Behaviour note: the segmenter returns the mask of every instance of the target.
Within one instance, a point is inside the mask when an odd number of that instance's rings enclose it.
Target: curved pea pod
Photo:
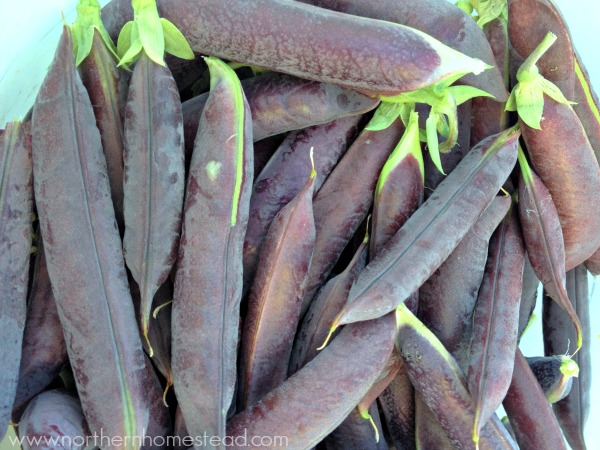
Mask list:
[[[11,411],[16,394],[22,350],[22,342],[26,319],[26,308],[28,283],[29,279],[30,251],[33,236],[31,225],[32,208],[33,202],[31,141],[29,125],[14,122],[9,124],[0,138],[0,323],[4,345],[0,348],[0,356],[3,366],[0,377],[0,438],[4,436],[11,416]]]
[[[89,430],[79,399],[69,394],[56,390],[51,390],[37,395],[30,403],[22,415],[19,425],[19,436],[22,440],[23,450],[62,448],[72,450],[81,450],[93,446],[94,441]]]
[[[572,99],[575,79],[574,72],[574,53],[570,35],[567,25],[558,9],[551,0],[508,0],[508,30],[512,52],[512,57],[518,65],[533,52],[537,45],[549,31],[558,37],[557,44],[540,59],[538,65],[540,71],[543,76],[557,85],[567,98]]]
[[[201,118],[189,175],[185,202],[183,228],[178,258],[172,314],[172,366],[175,391],[188,429],[192,436],[199,436],[205,432],[212,436],[225,436],[225,425],[227,410],[233,398],[236,375],[236,357],[239,323],[239,312],[242,289],[242,248],[248,217],[250,190],[253,177],[252,138],[249,110],[237,76],[230,68],[216,58],[210,57],[205,59],[211,72],[211,93]]]
[[[77,25],[81,31],[91,33],[93,37],[89,53],[85,58],[78,52],[76,61],[82,81],[87,91],[94,109],[94,113],[101,138],[103,149],[107,164],[107,169],[115,215],[121,234],[124,232],[124,219],[123,210],[124,194],[123,189],[124,167],[123,155],[124,149],[124,124],[129,75],[117,66],[117,56],[107,44],[101,32],[95,27],[90,31],[85,22],[79,23],[82,16],[89,15],[93,9],[88,6],[84,12],[78,6],[78,18],[73,26]],[[83,52],[84,42],[78,42],[78,46]],[[97,20],[101,26],[99,15],[100,11],[98,5],[97,14]]]
[[[430,330],[425,327],[408,309],[405,305],[401,305],[396,309],[397,325],[396,346],[403,358],[408,375],[413,385],[425,403],[429,407],[456,448],[473,449],[472,430],[475,411],[465,378],[453,357],[448,352]],[[498,420],[489,420],[482,429],[478,448],[515,448],[517,447]]]
[[[181,223],[181,215],[184,193],[184,159],[181,103],[175,82],[169,70],[153,61],[144,52],[135,65],[130,83],[126,109],[125,128],[125,145],[124,160],[125,164],[124,193],[125,234],[123,242],[125,260],[140,289],[140,326],[142,335],[148,343],[152,301],[157,290],[166,280],[176,259]]]
[[[529,367],[527,360],[517,348],[511,385],[503,402],[503,406],[506,411],[520,449],[524,450],[555,449],[567,449],[559,425],[553,412],[535,376]]]
[[[274,390],[269,393],[258,403],[237,415],[228,422],[228,435],[230,439],[245,437],[250,440],[255,436],[276,436],[284,438],[280,443],[282,448],[300,450],[310,448],[322,440],[344,420],[368,391],[385,366],[392,352],[395,324],[393,315],[390,314],[377,320],[351,325],[343,329],[337,337],[308,364]],[[358,361],[358,364],[348,364],[349,361]]]
[[[317,356],[319,347],[325,342],[328,335],[331,322],[346,302],[348,293],[358,273],[363,269],[367,261],[369,236],[365,236],[365,238],[352,259],[344,271],[331,279],[323,286],[311,304],[297,331],[291,356],[289,370],[290,375],[296,372]]]
[[[529,260],[529,256],[527,254],[525,261],[523,272],[523,281],[520,305],[518,335],[519,340],[521,339],[530,321],[537,302],[537,293],[540,282]]]
[[[277,0],[259,0],[249,3],[243,0],[186,0],[175,3],[161,2],[159,6],[161,16],[169,20],[184,34],[195,51],[304,78],[328,82],[365,92],[391,96],[418,89],[449,77],[468,72],[480,73],[487,67],[486,63],[461,54],[422,32],[406,26],[334,12],[297,2]],[[242,24],[238,18],[245,18]]]
[[[387,450],[388,446],[383,438],[381,430],[382,426],[376,404],[368,410],[369,417],[371,417],[372,421],[366,420],[356,408],[355,408],[337,428],[324,439],[323,445],[326,450]]]
[[[394,378],[384,391],[378,397],[380,407],[383,413],[389,434],[393,443],[398,450],[410,450],[415,449],[415,398],[414,389],[403,365]]]
[[[567,312],[576,330],[576,349],[580,348],[582,344],[582,329],[580,321],[569,299],[566,289],[566,276],[564,266],[564,247],[561,228],[557,211],[552,198],[541,179],[528,166],[524,155],[520,153],[521,174],[519,180],[519,214],[528,255],[532,267],[548,294]]]
[[[61,369],[68,361],[67,350],[46,264],[46,259],[41,236],[38,236],[36,260],[32,283],[28,301],[25,328],[23,336],[22,353],[16,394],[12,412],[12,419],[16,424],[30,399],[46,388],[59,373]]]
[[[371,110],[379,104],[378,100],[349,89],[330,84],[307,80],[279,73],[269,73],[241,81],[242,86],[250,107],[252,116],[253,138],[256,141],[281,133],[327,123],[338,118],[362,114]],[[200,116],[209,94],[202,94],[183,103],[184,127],[187,160],[191,154]]]
[[[470,144],[470,136],[472,109],[472,101],[468,101],[457,106],[458,132],[458,140],[456,145],[448,152],[439,154],[441,165],[445,173],[449,174],[459,163],[472,146]],[[431,157],[430,152],[426,151],[423,155],[425,171],[425,198],[428,198],[446,176],[437,168]],[[416,108],[422,117],[427,117],[428,113],[424,114],[423,107],[426,105],[420,104]],[[499,104],[498,102],[491,100],[492,103]],[[492,133],[486,136],[490,136]]]
[[[304,296],[301,313],[304,314],[317,291],[324,283],[343,251],[368,213],[373,202],[373,196],[382,168],[404,132],[404,126],[399,118],[391,126],[384,130],[378,131],[363,130],[359,136],[350,147],[325,182],[315,197],[313,207],[316,230],[315,251],[304,284]],[[370,156],[365,159],[365,153]]]
[[[473,439],[477,444],[479,437],[479,431],[500,405],[510,385],[518,337],[519,307],[521,296],[525,249],[518,219],[518,212],[511,208],[490,239],[489,252],[484,275],[473,314],[473,324],[470,349],[470,363],[467,376],[470,394],[474,397],[475,417],[473,432]]]
[[[575,86],[573,98],[574,103],[573,108],[581,122],[586,132],[586,134],[596,156],[596,159],[600,161],[600,102],[597,95],[592,86],[589,75],[583,63],[579,54],[575,51],[574,67],[576,76]]]
[[[300,192],[311,172],[310,160],[307,156],[311,148],[314,148],[313,157],[317,174],[314,189],[316,193],[319,189],[349,145],[350,139],[355,135],[360,116],[353,116],[336,120],[327,124],[314,126],[303,130],[290,133],[270,160],[266,167],[255,180],[250,201],[250,213],[244,245],[244,275],[245,287],[250,288],[256,272],[257,263],[270,226],[276,214]]]
[[[52,64],[38,95],[33,111],[33,160],[36,198],[48,269],[71,364],[84,412],[91,430],[114,436],[140,436],[147,424],[149,405],[146,393],[151,382],[145,369],[144,353],[136,324],[110,192],[105,159],[91,103],[74,65],[70,31],[65,27]],[[127,439],[127,448],[136,448],[131,439]]]
[[[580,121],[570,105],[561,104],[545,96],[542,126],[542,130],[536,130],[523,123],[522,131],[532,165],[552,196],[561,224],[565,247],[566,269],[570,270],[590,257],[600,247],[600,234],[596,233],[600,226],[600,168]]]
[[[530,368],[538,381],[549,403],[555,403],[568,395],[571,389],[573,382],[573,377],[578,377],[579,369],[577,363],[566,355],[555,355],[557,356],[535,357],[528,357],[526,358]]]
[[[444,262],[419,289],[419,304],[418,317],[436,336],[457,361],[460,367],[466,372],[469,364],[469,350],[473,312],[483,277],[488,253],[488,244],[493,232],[509,210],[511,202],[509,197],[504,196],[494,198],[456,248]]]
[[[349,294],[349,301],[334,322],[332,329],[338,325],[378,317],[396,308],[424,283],[451,253],[493,199],[515,164],[519,132],[510,129],[483,141],[471,150],[452,173],[441,183],[437,193],[431,196],[408,220],[386,245],[385,249],[370,262],[357,278]],[[450,230],[447,223],[453,224]]]
[[[476,97],[472,99],[472,116],[470,142],[472,146],[488,136],[498,133],[507,128],[508,122],[508,116],[504,108],[506,104],[483,96],[481,97]],[[500,19],[496,19],[484,26],[483,30],[489,43],[494,55],[495,65],[499,70],[502,76],[506,88],[510,82],[509,63],[509,43],[507,26],[506,22]]]
[[[573,379],[573,385],[568,396],[554,404],[554,411],[569,445],[575,449],[586,449],[585,426],[590,413],[592,374],[591,360],[592,356],[591,351],[592,339],[590,331],[590,313],[588,283],[588,276],[585,267],[579,266],[575,269],[567,272],[567,292],[582,325],[583,335],[583,347],[572,358],[579,367],[579,376]],[[544,300],[543,317],[544,349],[546,355],[561,354],[568,350],[569,342],[573,343],[576,337],[567,314],[554,303],[545,298]],[[587,445],[592,445],[589,441]]]
[[[248,310],[245,319],[241,343],[240,383],[239,402],[241,411],[255,404],[266,394],[281,384],[286,378],[295,335],[299,320],[302,294],[301,285],[309,266],[314,246],[315,232],[312,204],[317,172],[313,169],[303,188],[275,217],[270,227],[262,249],[255,278],[248,301]]]
[[[490,66],[494,66],[494,58],[491,50],[480,27],[468,16],[457,7],[444,0],[407,0],[400,2],[392,0],[384,0],[367,2],[360,0],[301,0],[302,2],[341,12],[369,18],[392,22],[415,28],[437,39],[446,45],[464,54],[481,60]],[[484,90],[494,95],[498,101],[506,101],[507,93],[502,83],[502,78],[499,69],[495,67],[477,76],[470,74],[463,77],[461,82]]]

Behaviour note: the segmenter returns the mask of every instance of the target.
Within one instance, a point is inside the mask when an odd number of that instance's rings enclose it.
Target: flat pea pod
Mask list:
[[[214,57],[207,57],[206,61],[211,72],[211,93],[201,117],[187,183],[182,234],[180,243],[172,311],[172,364],[174,387],[190,436],[200,436],[205,432],[211,436],[224,437],[227,411],[233,399],[236,376],[236,357],[242,289],[242,248],[248,217],[250,192],[253,176],[252,133],[249,109],[237,76],[226,64]]]

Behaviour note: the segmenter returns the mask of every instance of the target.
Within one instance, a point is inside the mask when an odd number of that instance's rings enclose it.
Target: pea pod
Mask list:
[[[398,450],[411,450],[415,449],[415,398],[414,389],[403,366],[399,372],[384,391],[378,397],[379,403],[384,415],[388,431],[394,444]]]
[[[298,130],[330,122],[338,118],[356,115],[370,111],[379,104],[378,100],[349,89],[330,84],[307,80],[279,73],[269,73],[241,81],[251,110],[254,140],[258,141],[270,136],[293,130]],[[202,94],[183,103],[185,145],[187,161],[191,156],[194,140],[198,126],[198,121],[209,94]]]
[[[579,369],[577,363],[569,357],[565,355],[554,355],[556,356],[536,357],[530,357],[526,358],[529,365],[540,385],[549,403],[554,403],[566,397],[570,392],[573,382],[574,377],[578,377]]]
[[[379,175],[389,156],[399,141],[404,131],[404,126],[399,118],[391,126],[384,130],[378,131],[363,130],[332,172],[315,197],[313,206],[315,219],[316,233],[315,249],[305,282],[302,312],[305,312],[317,291],[323,284],[337,262],[345,247],[351,239],[362,222],[366,217],[371,206]],[[365,152],[369,152],[369,158],[364,158]]]
[[[469,391],[473,397],[475,412],[475,419],[473,429],[473,441],[477,443],[479,439],[479,431],[484,423],[490,418],[501,403],[510,385],[515,352],[517,347],[519,315],[519,304],[521,296],[525,248],[519,224],[517,211],[512,207],[490,239],[489,252],[484,275],[473,314],[473,325],[470,349],[470,363],[468,373]]]
[[[465,378],[456,362],[435,336],[411,313],[405,305],[400,305],[396,311],[398,329],[396,339],[396,345],[405,363],[406,369],[413,386],[441,424],[447,435],[457,448],[466,449],[473,449],[472,426],[475,412]],[[478,448],[516,448],[515,444],[499,422],[491,419],[482,431]]]
[[[122,235],[124,231],[123,203],[124,199],[123,185],[124,169],[123,153],[124,149],[124,129],[125,107],[129,77],[126,71],[117,68],[118,58],[115,45],[108,35],[100,19],[100,6],[96,0],[80,0],[76,8],[78,15],[76,20],[71,26],[74,36],[74,43],[76,47],[76,61],[82,81],[87,90],[94,109],[94,113],[99,130],[106,161],[112,199],[117,223]]]
[[[590,331],[591,318],[590,313],[590,297],[588,287],[588,275],[584,266],[579,266],[575,269],[567,272],[566,285],[569,298],[581,322],[583,334],[583,347],[572,358],[577,364],[579,368],[579,376],[573,379],[573,385],[568,396],[554,404],[554,411],[569,445],[575,449],[584,449],[591,445],[591,441],[586,443],[585,429],[587,420],[590,414],[591,403],[592,369],[591,355],[592,337]],[[543,317],[544,351],[546,355],[562,354],[566,352],[570,353],[569,344],[576,340],[576,336],[570,322],[570,317],[554,303],[545,297],[543,307]]]
[[[273,219],[280,210],[298,194],[310,173],[310,162],[307,155],[312,147],[317,175],[314,190],[318,191],[329,174],[346,150],[351,139],[355,135],[360,116],[353,116],[290,133],[264,169],[257,177],[254,184],[250,202],[250,215],[244,245],[244,271],[245,289],[249,289],[255,274],[260,252]]]
[[[387,450],[388,446],[383,436],[379,436],[382,426],[376,404],[367,411],[372,421],[366,420],[356,408],[352,411],[340,425],[330,434],[324,439],[323,444],[326,450]]]
[[[252,134],[249,109],[238,79],[233,71],[217,58],[207,57],[206,61],[211,72],[211,93],[201,118],[187,184],[182,235],[180,243],[172,311],[172,366],[175,391],[188,429],[192,436],[208,435],[224,437],[227,410],[233,398],[236,375],[236,355],[242,282],[242,248],[248,217],[250,190],[253,177]]]
[[[286,438],[279,444],[287,449],[300,450],[310,448],[318,443],[343,421],[365,395],[388,361],[392,351],[391,339],[395,333],[394,317],[390,314],[377,320],[353,325],[344,328],[337,337],[308,364],[253,406],[235,416],[228,424],[228,435],[232,439],[244,437],[251,439],[256,436],[276,436]],[[361,361],[361,364],[348,364],[349,360]],[[257,450],[270,448],[266,446],[256,446]],[[375,345],[384,341],[384,345]]]
[[[175,3],[163,2],[160,9],[162,16],[174,23],[188,39],[192,48],[196,51],[304,78],[333,83],[368,93],[392,96],[402,92],[413,91],[446,78],[470,72],[480,73],[488,66],[483,62],[466,56],[448,47],[426,34],[406,26],[334,12],[297,2],[274,0],[259,0],[249,3],[243,0],[186,0]],[[111,15],[121,13],[119,4],[129,0],[115,0],[105,11],[107,29],[118,24],[119,20],[111,19]],[[347,73],[353,74],[350,80]],[[335,58],[330,57],[333,51]]]
[[[314,246],[315,232],[312,202],[317,176],[313,163],[313,168],[303,188],[275,217],[270,227],[261,252],[256,274],[248,302],[248,307],[242,335],[241,360],[240,405],[242,410],[254,404],[270,391],[282,383],[287,377],[288,367],[294,339],[300,318],[301,300],[302,296],[301,285],[310,263]]]
[[[43,241],[38,234],[36,260],[28,302],[18,382],[12,414],[12,420],[17,424],[24,409],[31,398],[43,391],[55,378],[63,366],[68,363],[67,349],[56,304],[54,297],[46,263]]]
[[[92,430],[114,436],[141,436],[148,422],[149,404],[146,391],[152,382],[147,375],[143,349],[137,329],[110,192],[105,159],[91,103],[74,65],[71,32],[64,28],[53,62],[37,97],[32,116],[35,193],[48,268],[71,363],[85,415]],[[135,444],[130,437],[124,447],[135,448]],[[80,273],[85,267],[85,277]]]
[[[5,132],[0,137],[0,300],[0,327],[5,344],[0,351],[0,357],[3,362],[3,368],[0,380],[0,437],[4,437],[11,415],[11,411],[16,393],[22,349],[22,342],[26,317],[26,304],[29,275],[29,257],[32,240],[31,220],[33,200],[31,142],[29,125],[14,122],[8,124]]]
[[[439,194],[432,195],[411,217],[387,244],[386,250],[369,263],[357,278],[349,294],[349,301],[332,325],[333,330],[341,324],[374,318],[393,310],[421,286],[452,252],[483,211],[488,206],[514,166],[516,159],[516,149],[519,132],[510,129],[502,133],[486,139],[472,149],[456,168],[440,185]],[[446,228],[449,221],[454,224],[451,229]]]
[[[574,66],[576,78],[573,100],[575,103],[573,107],[585,130],[589,141],[594,151],[597,160],[600,160],[600,102],[591,84],[589,75],[579,54],[575,50],[575,55]]]
[[[503,406],[506,411],[520,449],[525,450],[552,449],[560,449],[567,450],[556,417],[539,384],[521,351],[517,348],[511,385],[503,402]]]

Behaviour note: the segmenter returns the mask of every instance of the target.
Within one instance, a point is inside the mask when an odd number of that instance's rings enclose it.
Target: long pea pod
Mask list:
[[[16,395],[26,317],[26,306],[29,275],[30,251],[33,236],[31,222],[33,202],[31,138],[29,125],[16,122],[8,123],[5,133],[0,135],[0,323],[4,344],[1,348],[0,353],[3,369],[0,378],[0,439],[3,437],[8,425],[14,400]]]
[[[421,286],[452,252],[480,215],[490,203],[514,166],[517,154],[517,140],[520,133],[513,128],[482,141],[469,152],[457,167],[440,185],[439,193],[432,195],[410,218],[388,243],[386,247],[361,273],[351,289],[347,305],[334,322],[332,329],[341,324],[374,318],[393,310]],[[452,227],[448,229],[448,223],[452,223]]]
[[[125,235],[123,241],[125,260],[140,289],[140,326],[142,334],[147,342],[151,318],[152,303],[155,293],[168,276],[177,256],[184,191],[184,161],[182,115],[178,91],[169,70],[153,61],[144,53],[135,65],[130,83],[126,110],[124,159],[125,165],[124,191]]]
[[[511,385],[503,402],[503,406],[506,411],[520,449],[525,450],[537,450],[541,449],[558,450],[566,450],[566,446],[556,417],[539,384],[521,351],[517,348]]]
[[[256,272],[256,267],[269,227],[277,213],[299,193],[311,171],[310,159],[306,156],[312,147],[316,174],[314,189],[316,193],[348,147],[351,139],[355,135],[360,116],[351,116],[320,125],[289,133],[261,173],[255,178],[250,203],[250,213],[244,245],[244,272],[245,290],[250,288]]]
[[[379,404],[384,416],[386,425],[392,441],[398,450],[411,450],[415,449],[415,398],[414,389],[404,369],[402,367],[396,376],[378,398]]]
[[[525,248],[518,219],[516,208],[511,208],[490,239],[489,253],[484,276],[473,314],[473,325],[470,349],[470,363],[467,375],[468,379],[469,391],[473,397],[475,410],[475,417],[473,429],[473,440],[477,443],[479,439],[479,431],[484,423],[491,417],[502,402],[511,382],[514,359],[518,339],[519,305],[521,295]]]
[[[530,321],[537,302],[538,290],[540,282],[532,266],[527,254],[525,261],[523,272],[523,282],[520,306],[518,336],[520,340]]]
[[[505,109],[518,112],[523,136],[532,165],[550,192],[560,219],[565,248],[566,269],[569,270],[585,261],[600,247],[600,235],[596,232],[600,225],[600,167],[581,123],[566,97],[561,92],[557,86],[541,75],[538,66],[557,38],[549,33],[539,44],[517,72],[517,84],[512,91]]]
[[[252,157],[252,133],[249,109],[239,82],[233,70],[216,58],[208,57],[206,61],[211,72],[211,94],[202,115],[188,179],[184,211],[183,228],[178,258],[172,314],[172,365],[175,391],[188,429],[192,436],[200,436],[205,432],[212,436],[225,437],[226,413],[233,398],[236,375],[236,354],[239,324],[239,311],[242,289],[242,249],[248,216],[253,164]]]
[[[76,61],[82,81],[90,97],[93,107],[107,164],[107,170],[116,220],[122,235],[124,231],[123,203],[124,199],[123,185],[124,169],[123,153],[124,149],[124,116],[129,77],[128,73],[117,67],[118,59],[115,46],[106,31],[100,19],[100,6],[96,0],[81,0],[76,8],[79,16],[71,26],[73,32],[76,49]]]
[[[369,18],[392,22],[415,28],[430,35],[446,45],[469,56],[480,59],[489,65],[494,66],[494,56],[479,26],[465,14],[449,2],[442,0],[408,0],[397,2],[393,0],[368,1],[356,0],[301,0],[302,2],[341,12]],[[507,99],[507,92],[503,85],[500,71],[495,67],[477,76],[470,74],[462,78],[461,82],[484,90],[494,95],[499,102]]]
[[[36,100],[32,117],[35,191],[48,268],[71,363],[85,415],[92,431],[126,438],[125,448],[136,448],[131,436],[142,436],[148,420],[149,405],[146,392],[152,381],[147,375],[143,349],[136,325],[134,311],[128,287],[120,240],[111,199],[105,159],[91,103],[74,65],[71,32],[65,27],[52,64]]]
[[[278,135],[273,136],[254,142],[254,180],[256,181],[257,177],[262,171],[270,159],[274,154],[282,143],[287,134],[283,133]]]
[[[240,383],[239,402],[241,411],[256,403],[266,394],[282,383],[287,377],[288,369],[294,338],[300,317],[302,294],[301,285],[309,266],[313,251],[315,236],[314,217],[312,207],[317,174],[313,164],[313,168],[303,188],[274,218],[263,245],[256,273],[248,301],[248,309],[245,319],[242,337],[240,364]]]
[[[579,350],[582,345],[582,327],[576,312],[569,299],[566,289],[565,254],[562,231],[557,211],[550,193],[542,181],[528,165],[524,153],[519,149],[519,162],[521,169],[519,180],[519,214],[529,260],[536,275],[543,285],[549,296],[553,299],[567,312],[576,330],[575,351]]]
[[[353,410],[375,381],[389,359],[394,345],[388,345],[395,332],[394,316],[390,314],[377,320],[348,326],[343,329],[337,337],[308,364],[253,406],[235,416],[228,423],[228,436],[232,439],[241,438],[251,439],[256,436],[271,436],[285,439],[277,443],[286,449],[299,450],[310,448],[319,442],[341,423],[348,414]],[[254,447],[258,449],[273,448],[267,445]],[[348,361],[361,361],[361,364],[348,364]],[[376,345],[383,341],[386,345]]]
[[[590,297],[588,289],[588,275],[585,267],[579,266],[567,273],[566,284],[568,295],[581,322],[583,334],[583,347],[572,358],[577,364],[579,368],[579,376],[573,379],[573,385],[568,396],[554,404],[554,411],[569,445],[574,449],[584,449],[593,444],[588,440],[586,446],[585,431],[586,422],[590,414],[591,403],[592,369],[592,363],[590,323]],[[576,336],[570,323],[570,317],[554,303],[545,298],[543,306],[543,317],[544,351],[546,355],[556,355],[570,352],[568,343],[576,341]]]
[[[414,429],[416,448],[423,449],[454,450],[456,447],[450,439],[437,419],[432,411],[423,400],[419,394],[415,392],[414,409],[415,431]]]
[[[248,101],[252,116],[253,139],[257,141],[273,135],[327,123],[339,118],[361,114],[370,111],[379,104],[378,100],[349,89],[330,84],[307,80],[279,73],[269,73],[241,81],[242,86]],[[202,94],[183,103],[185,145],[186,149],[186,160],[191,157],[195,135],[197,131],[199,118],[209,94]]]
[[[42,239],[38,234],[37,243],[37,251],[32,284],[30,290],[27,308],[27,314],[23,336],[22,352],[19,372],[19,376],[12,414],[12,420],[17,424],[24,409],[31,398],[45,389],[59,373],[62,367],[68,363],[68,358],[66,345],[55,300],[52,291]]]
[[[401,304],[396,310],[397,324],[396,347],[404,360],[408,375],[416,390],[440,423],[448,436],[457,448],[466,449],[473,449],[472,426],[475,412],[465,378],[457,363],[439,341],[408,309],[405,305]],[[480,437],[479,448],[516,448],[515,444],[499,422],[495,420],[489,420],[483,429]]]
[[[163,1],[159,4],[160,14],[175,24],[187,38],[195,51],[309,79],[329,82],[368,93],[392,95],[421,88],[457,74],[468,72],[480,73],[488,66],[483,62],[463,55],[422,32],[406,26],[335,12],[288,0],[257,0],[250,3],[244,0],[186,0],[175,3]],[[121,13],[121,3],[129,0],[114,0],[105,11],[104,19],[108,29],[118,23],[111,15]],[[351,80],[346,76],[352,72]]]
[[[324,283],[348,243],[367,215],[373,201],[373,195],[377,185],[379,175],[389,156],[399,141],[405,128],[399,118],[389,128],[379,131],[363,130],[342,158],[314,198],[314,210],[316,233],[315,250],[305,281],[302,313],[304,314],[317,291]],[[369,158],[363,157],[368,152]]]

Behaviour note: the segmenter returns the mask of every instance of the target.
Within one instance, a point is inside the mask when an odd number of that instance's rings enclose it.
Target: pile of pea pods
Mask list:
[[[76,21],[64,27],[54,58],[29,115],[0,131],[0,436],[12,424],[24,449],[315,449],[319,450],[586,449],[584,430],[590,407],[591,366],[588,273],[600,274],[600,105],[559,10],[551,0],[396,0],[113,0],[102,9],[96,0],[79,0]],[[543,302],[544,355],[524,356],[518,346],[537,302]]]

